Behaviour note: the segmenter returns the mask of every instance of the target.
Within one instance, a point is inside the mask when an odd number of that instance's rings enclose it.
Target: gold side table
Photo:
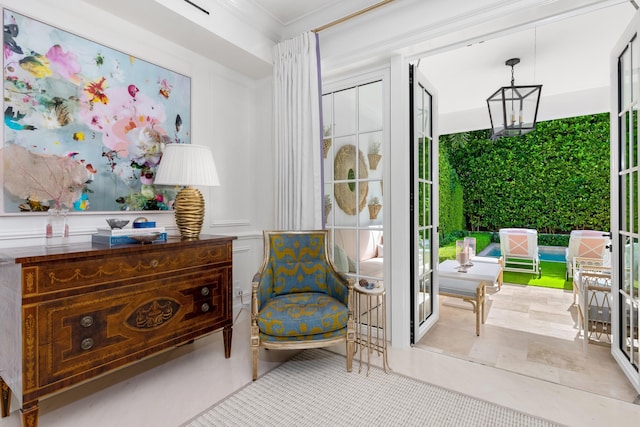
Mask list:
[[[355,308],[356,338],[355,336],[356,351],[360,351],[359,362],[359,373],[362,369],[362,364],[363,352],[367,352],[367,376],[369,373],[371,352],[376,351],[378,356],[382,355],[383,368],[386,374],[391,370],[388,363],[387,354],[386,323],[386,294],[384,286],[378,284],[370,290],[356,282],[354,289],[356,293]],[[375,337],[372,336],[375,328]]]

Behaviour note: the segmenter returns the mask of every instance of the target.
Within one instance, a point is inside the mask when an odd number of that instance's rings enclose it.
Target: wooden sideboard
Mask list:
[[[38,418],[38,400],[45,396],[172,347],[188,342],[216,330],[223,329],[225,358],[230,358],[232,333],[232,242],[236,237],[202,235],[198,240],[169,240],[165,243],[139,244],[110,247],[88,243],[59,247],[0,249],[0,384],[2,418],[9,414],[12,395],[18,399],[24,427],[36,427]]]

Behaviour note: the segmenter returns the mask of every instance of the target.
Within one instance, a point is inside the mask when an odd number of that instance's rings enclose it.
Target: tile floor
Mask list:
[[[475,316],[470,309],[470,305],[459,299],[441,297],[440,320],[417,345],[420,347],[484,365],[510,371],[574,388],[629,402],[636,401],[638,394],[628,381],[611,355],[609,343],[589,344],[586,355],[583,349],[583,341],[579,334],[577,309],[573,302],[573,295],[571,291],[519,285],[504,284],[499,292],[496,288],[487,289],[488,299],[486,306],[486,320],[479,337],[475,336]]]
[[[249,316],[246,308],[236,307],[237,319],[234,327],[231,359],[224,359],[221,333],[214,333],[191,344],[164,353],[40,401],[40,427],[177,427],[218,401],[251,381],[251,356],[249,348]],[[640,405],[580,390],[544,380],[448,355],[441,350],[427,350],[415,347],[389,349],[389,360],[393,371],[522,411],[539,415],[570,426],[637,426],[640,418]],[[274,351],[260,351],[260,375],[292,356],[293,352]],[[10,416],[0,420],[0,427],[20,427],[20,417],[14,402]],[[332,349],[338,353],[344,353],[344,346]],[[356,361],[352,375],[358,375],[358,366]],[[380,366],[380,359],[374,355],[373,363]]]

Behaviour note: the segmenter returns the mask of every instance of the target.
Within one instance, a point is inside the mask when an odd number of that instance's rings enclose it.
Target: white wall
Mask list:
[[[271,114],[271,79],[257,81],[232,71],[211,60],[190,51],[130,23],[87,4],[65,0],[0,0],[0,5],[22,14],[191,77],[192,93],[192,143],[210,146],[213,151],[221,183],[219,187],[202,189],[206,203],[206,216],[202,232],[206,234],[226,234],[240,237],[234,244],[234,282],[244,291],[249,291],[251,277],[258,267],[262,254],[262,229],[272,227],[273,221],[272,149]],[[46,214],[24,213],[0,216],[0,249],[18,246],[43,245]],[[104,218],[116,216],[132,219],[142,214],[138,213],[70,213],[69,220],[72,242],[89,241],[97,226],[105,226]],[[145,210],[144,215],[169,229],[170,233],[177,234],[172,213],[153,213]]]

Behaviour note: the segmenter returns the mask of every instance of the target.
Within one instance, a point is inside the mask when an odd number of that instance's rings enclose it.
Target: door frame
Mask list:
[[[620,213],[620,204],[621,200],[619,180],[619,174],[620,166],[618,113],[619,107],[618,97],[619,93],[618,64],[619,57],[634,36],[637,40],[633,46],[636,50],[635,59],[640,59],[640,12],[636,12],[633,18],[612,49],[610,57],[610,80],[611,84],[610,91],[611,96],[610,101],[611,105],[610,120],[610,150],[611,154],[610,161],[611,168],[610,189],[612,244],[612,282],[613,304],[611,318],[613,335],[611,350],[612,355],[626,376],[640,394],[640,371],[634,368],[624,352],[620,349],[621,343],[621,325],[622,321],[619,295],[621,280]],[[635,207],[637,212],[640,206],[640,194],[638,187],[640,180],[635,180]],[[635,85],[633,98],[640,104],[640,88]],[[640,125],[635,127],[636,139],[640,130]],[[640,170],[639,159],[635,158],[636,166]],[[636,116],[640,110],[635,108]],[[636,65],[632,63],[632,72]],[[638,77],[634,81],[638,83]],[[637,171],[636,176],[640,175]]]
[[[410,78],[409,82],[410,128],[408,143],[411,166],[409,170],[409,188],[413,193],[410,202],[414,209],[410,211],[410,235],[409,242],[411,258],[410,263],[411,279],[410,283],[411,295],[411,343],[414,344],[421,340],[428,331],[435,325],[439,318],[439,289],[438,270],[439,258],[438,254],[439,244],[438,228],[439,220],[439,186],[438,137],[437,114],[438,108],[437,91],[419,69],[419,60],[417,64],[410,63],[407,68]],[[429,259],[431,285],[430,298],[431,312],[423,323],[417,324],[417,321],[423,321],[419,316],[419,303],[420,283],[418,279],[419,271],[416,237],[419,213],[415,210],[415,206],[419,206],[417,199],[419,192],[415,181],[417,172],[416,168],[418,160],[414,158],[415,154],[415,140],[416,96],[418,92],[418,85],[420,96],[426,91],[430,95],[429,117],[431,142],[429,146],[432,151],[428,154],[430,162],[429,168],[431,173],[430,210],[429,209],[431,232]]]

